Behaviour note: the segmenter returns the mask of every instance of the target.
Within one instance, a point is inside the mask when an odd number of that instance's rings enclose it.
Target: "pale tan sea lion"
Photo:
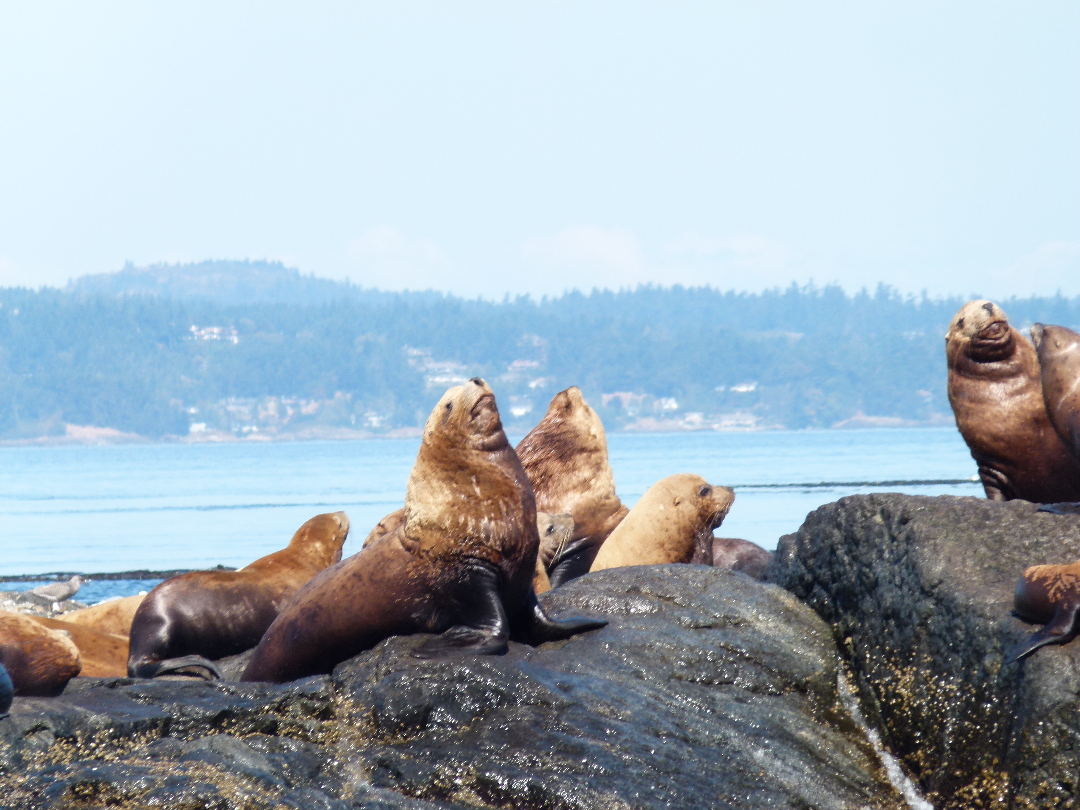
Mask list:
[[[80,674],[81,665],[79,651],[69,635],[49,629],[29,616],[0,611],[0,662],[6,670],[12,682],[15,695],[36,696],[53,696],[59,694],[70,680]]]
[[[56,620],[86,627],[102,633],[127,637],[129,636],[134,614],[147,595],[141,594],[110,600],[99,604],[58,615]]]
[[[1044,403],[1042,377],[1036,352],[1031,343],[1008,324],[1005,314],[993,302],[978,300],[967,303],[957,312],[946,334],[946,353],[948,365],[948,393],[958,429],[971,450],[987,497],[993,500],[1023,499],[1043,503],[1080,500],[1080,467],[1074,462],[1051,423]]]
[[[764,576],[767,569],[773,558],[773,554],[760,546],[748,540],[736,538],[714,538],[712,542],[712,565],[718,568],[739,571],[759,580]]]
[[[628,511],[616,494],[614,478],[609,462],[605,432],[600,417],[586,404],[578,387],[571,387],[555,395],[545,416],[517,446],[517,453],[532,485],[538,510],[552,514],[570,514],[574,522],[574,534],[559,555],[550,561],[547,571],[553,588],[588,572],[599,548]]]
[[[534,500],[528,480],[503,431],[494,396],[484,381],[476,378],[445,393],[426,422],[422,443],[407,485],[404,524],[354,555],[320,574],[286,606],[262,639],[242,677],[246,681],[284,681],[332,670],[335,665],[390,636],[420,632],[441,633],[414,651],[420,658],[456,652],[497,653],[506,650],[509,638],[535,644],[605,625],[601,620],[552,621],[542,612],[532,586],[539,543]]]
[[[403,508],[395,511],[382,518],[370,532],[362,544],[361,548],[368,546],[368,545],[386,535],[392,534],[399,526],[403,525],[405,518],[405,512]]]
[[[539,552],[537,558],[534,588],[537,594],[547,592],[551,587],[550,580],[547,571],[553,560],[560,556],[564,548],[572,540],[574,525],[571,515],[554,515],[537,511],[537,525],[540,542]]]
[[[730,488],[713,486],[700,476],[689,474],[678,474],[663,479],[650,487],[602,546],[592,566],[592,571],[618,567],[674,563],[689,563],[712,564],[713,530],[720,525],[736,496]]]
[[[128,670],[132,677],[151,677],[168,672],[190,672],[207,677],[220,677],[210,660],[235,655],[255,646],[285,604],[318,573],[341,559],[341,551],[349,530],[349,520],[343,511],[315,516],[298,529],[285,549],[266,556],[237,571],[207,571],[186,573],[159,584],[146,597],[135,613],[130,632],[131,645]]]
[[[28,616],[33,620],[51,630],[67,634],[78,648],[81,664],[80,677],[125,677],[127,673],[127,665],[129,650],[128,636],[103,633],[91,628],[54,619],[37,616]]]

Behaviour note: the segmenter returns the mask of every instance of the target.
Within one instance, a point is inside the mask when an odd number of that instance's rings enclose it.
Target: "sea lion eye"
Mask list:
[[[452,410],[452,402],[447,402],[445,406],[445,411],[442,423],[444,425],[446,424],[451,414]]]
[[[712,487],[705,485],[700,487],[698,493],[699,497],[706,497],[710,495],[712,491]]]
[[[552,524],[547,527],[546,534],[551,535],[554,531],[554,525]]]
[[[964,324],[964,318],[960,318],[957,322],[957,328],[963,328]]]

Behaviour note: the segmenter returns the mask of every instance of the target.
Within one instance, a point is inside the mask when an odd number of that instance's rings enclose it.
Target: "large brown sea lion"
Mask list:
[[[537,511],[537,526],[540,543],[535,570],[534,587],[537,594],[549,591],[551,586],[548,570],[553,560],[557,558],[573,537],[574,523],[570,515],[555,515]]]
[[[1066,327],[1035,324],[1031,330],[1039,361],[1044,401],[1050,421],[1073,459],[1080,465],[1080,334]]]
[[[570,514],[574,521],[574,534],[558,556],[550,561],[548,573],[552,587],[556,587],[589,571],[600,547],[628,512],[616,494],[613,473],[609,463],[605,431],[598,415],[588,406],[577,387],[571,387],[555,395],[545,416],[517,446],[517,453],[532,485],[538,510],[552,514]]]
[[[0,662],[0,720],[7,717],[11,706],[14,695],[14,686],[9,675],[1,662]]]
[[[585,619],[557,622],[548,618],[537,602],[532,584],[539,542],[533,493],[517,456],[505,437],[493,394],[484,381],[476,378],[445,393],[427,421],[419,453],[407,484],[404,524],[354,555],[320,574],[289,603],[263,637],[242,677],[247,681],[284,681],[331,670],[337,664],[390,636],[420,632],[442,634],[422,644],[414,653],[422,658],[453,652],[498,653],[507,649],[508,638],[533,643],[566,638],[581,631],[603,626],[606,621]]]
[[[112,635],[129,636],[134,615],[145,598],[144,594],[109,600],[99,604],[58,615],[57,620],[66,623],[74,624]]]
[[[700,476],[689,474],[677,474],[663,479],[650,487],[603,544],[592,565],[592,572],[608,568],[673,563],[687,563],[712,564],[713,530],[720,525],[736,496],[730,488],[713,486]]]
[[[103,633],[91,628],[54,619],[37,616],[27,616],[32,620],[52,630],[67,634],[78,649],[81,663],[80,676],[91,677],[125,677],[128,673],[129,640],[127,636]]]
[[[1026,569],[1017,585],[1014,597],[1014,613],[1025,622],[1046,625],[1015,647],[1007,656],[1007,663],[1024,658],[1043,646],[1051,644],[1063,644],[1075,637],[1078,631],[1077,618],[1080,611],[1080,561],[1065,565],[1038,565]]]
[[[946,352],[948,364],[948,393],[959,431],[972,452],[987,497],[993,500],[1023,499],[1044,503],[1080,500],[1080,470],[1052,426],[1044,404],[1041,373],[1035,350],[1030,342],[1008,324],[1005,314],[991,302],[978,300],[967,303],[956,314],[946,334]]]
[[[760,546],[748,540],[736,538],[714,538],[712,542],[712,566],[741,572],[760,580],[765,574],[773,558],[773,554]]]
[[[53,696],[62,692],[68,681],[80,674],[81,665],[79,650],[67,634],[50,629],[28,616],[0,611],[0,662],[9,674],[15,695],[38,696]]]
[[[190,672],[204,676],[221,677],[209,659],[221,659],[254,647],[288,601],[317,574],[341,559],[341,551],[349,530],[349,520],[343,511],[315,516],[298,529],[285,549],[264,557],[235,572],[212,571],[192,572],[169,579],[152,589],[135,613],[130,632],[131,645],[128,670],[132,677],[151,677],[168,672]]]

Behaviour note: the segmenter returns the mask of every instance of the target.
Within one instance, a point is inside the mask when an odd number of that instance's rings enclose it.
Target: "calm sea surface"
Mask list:
[[[339,442],[0,448],[0,576],[63,571],[102,572],[238,566],[284,546],[303,521],[320,512],[346,510],[354,527],[343,553],[353,554],[377,520],[400,506],[419,440],[371,440]],[[736,502],[717,535],[747,538],[772,550],[782,534],[793,532],[813,508],[848,494],[887,491],[929,495],[982,495],[981,486],[974,482],[975,464],[954,427],[833,431],[775,431],[751,433],[609,434],[610,459],[622,501],[631,506],[654,481],[676,472],[692,472],[736,489]],[[142,586],[99,583],[100,596],[125,593]]]

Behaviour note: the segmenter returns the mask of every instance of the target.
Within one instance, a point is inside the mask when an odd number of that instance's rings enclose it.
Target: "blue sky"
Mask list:
[[[0,285],[61,285],[70,277],[137,264],[222,258],[277,258],[304,271],[386,289],[440,289],[467,295],[556,294],[565,289],[682,283],[752,290],[795,282],[840,283],[851,290],[887,282],[905,291],[988,295],[1080,294],[1080,3],[842,2],[486,2],[92,4],[0,1]]]

